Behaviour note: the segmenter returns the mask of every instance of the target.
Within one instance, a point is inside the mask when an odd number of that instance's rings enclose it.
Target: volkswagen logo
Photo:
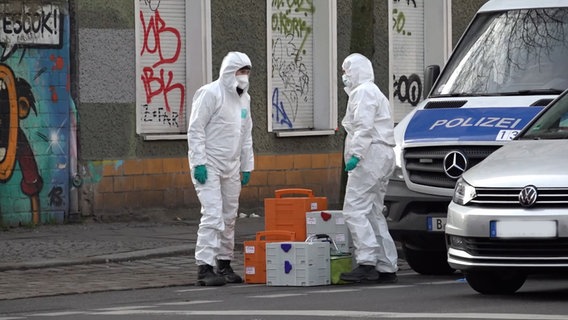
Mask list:
[[[521,205],[521,206],[526,207],[530,207],[535,204],[538,196],[538,194],[537,190],[535,186],[530,185],[525,187],[520,191],[518,198]]]
[[[450,178],[454,179],[458,179],[463,173],[467,169],[468,163],[466,156],[462,152],[458,151],[451,151],[444,156],[443,165],[443,169],[446,175]]]

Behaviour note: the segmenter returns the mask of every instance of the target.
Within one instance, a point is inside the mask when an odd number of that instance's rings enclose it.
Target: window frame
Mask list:
[[[312,56],[318,58],[313,60],[313,103],[312,107],[313,113],[313,129],[273,129],[273,103],[271,98],[273,90],[272,77],[272,42],[273,38],[272,27],[272,0],[267,0],[267,7],[267,114],[268,132],[274,133],[278,137],[316,136],[327,135],[334,135],[338,129],[337,123],[338,119],[337,77],[337,9],[336,0],[312,0],[316,9],[313,15],[313,38],[314,42]]]
[[[183,117],[184,121],[184,125],[179,127],[177,132],[153,130],[149,130],[142,125],[143,110],[139,107],[142,102],[139,95],[144,89],[141,83],[141,66],[140,49],[141,47],[140,32],[142,32],[138,16],[140,12],[140,1],[134,0],[135,6],[135,28],[136,50],[136,133],[142,137],[145,141],[162,140],[187,140],[187,129],[191,107],[191,103],[194,92],[203,85],[212,81],[211,7],[210,0],[194,0],[190,1],[180,0],[168,0],[171,1],[178,1],[185,4],[185,19],[184,24],[185,38],[181,39],[183,50],[185,50],[185,60],[181,63],[185,64],[185,82],[184,113],[178,117]],[[193,23],[186,23],[189,21]]]

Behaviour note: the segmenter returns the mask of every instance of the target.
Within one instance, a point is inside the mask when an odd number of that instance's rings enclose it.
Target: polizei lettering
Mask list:
[[[430,126],[429,130],[432,130],[437,127],[453,128],[460,127],[486,127],[490,128],[511,129],[515,129],[523,119],[519,118],[497,117],[482,117],[478,119],[471,117],[464,118],[459,116],[458,118],[448,119],[441,119],[437,120]]]

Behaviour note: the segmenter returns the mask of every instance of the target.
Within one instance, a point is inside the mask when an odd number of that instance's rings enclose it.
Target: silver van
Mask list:
[[[528,275],[561,271],[568,272],[568,168],[567,164],[568,154],[568,89],[546,108],[514,139],[490,155],[486,159],[462,174],[456,184],[452,201],[448,206],[447,221],[445,232],[448,262],[451,267],[464,273],[468,283],[476,291],[485,294],[504,294],[516,292],[524,283]]]

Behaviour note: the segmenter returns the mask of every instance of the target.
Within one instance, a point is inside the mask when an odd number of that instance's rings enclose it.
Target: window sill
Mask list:
[[[303,130],[293,131],[275,131],[276,136],[279,137],[294,137],[311,136],[315,136],[334,135],[336,131],[337,130],[328,129],[330,130],[307,130],[301,131]]]
[[[150,141],[169,140],[187,140],[187,135],[185,134],[144,134],[143,137],[144,141]]]

